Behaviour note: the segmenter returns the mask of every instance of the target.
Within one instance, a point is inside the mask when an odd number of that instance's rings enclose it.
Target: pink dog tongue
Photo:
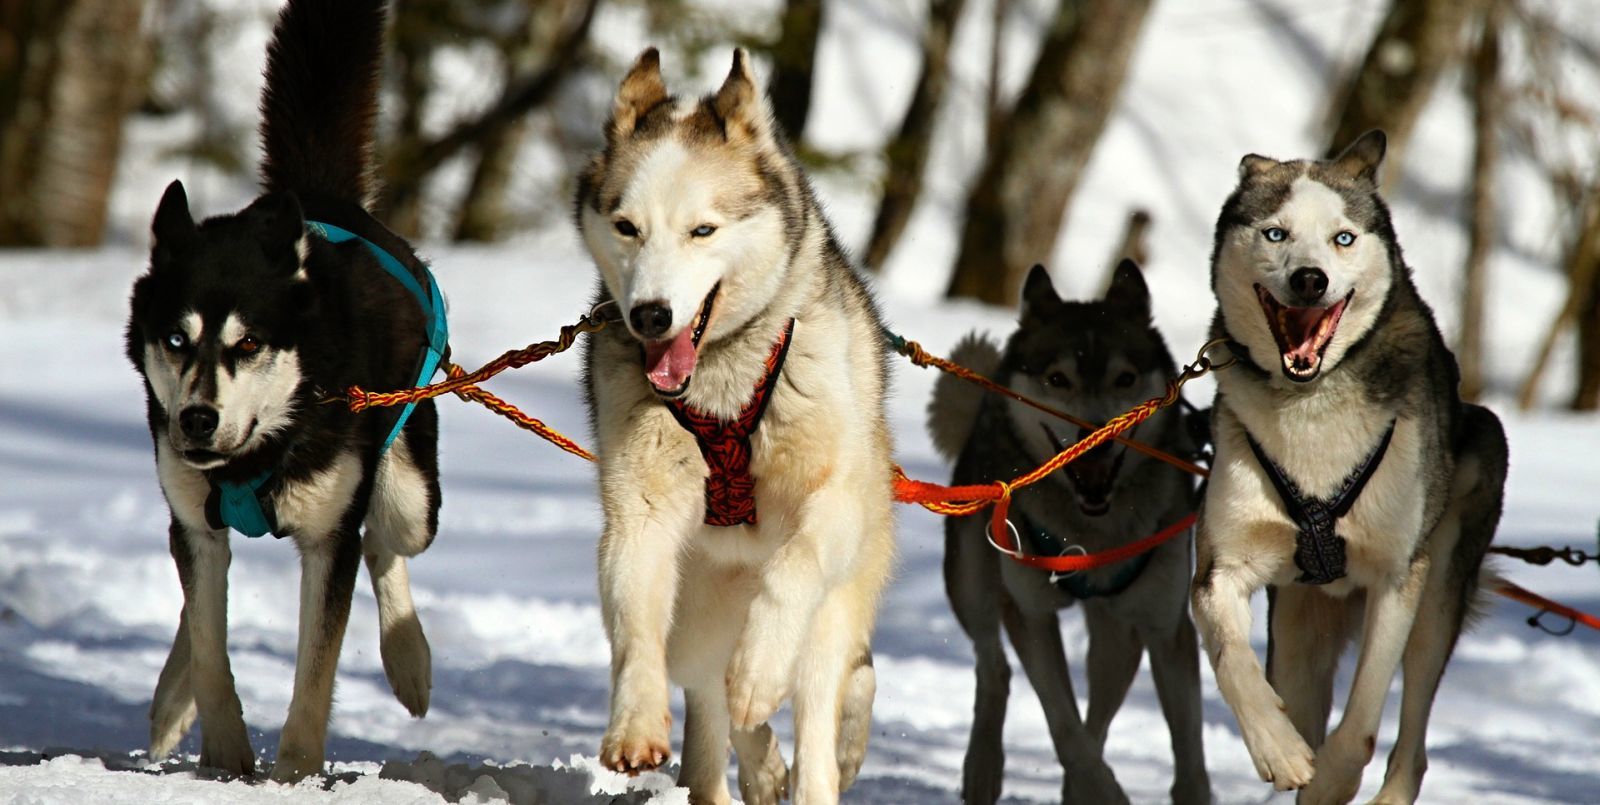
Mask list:
[[[693,339],[693,328],[685,327],[673,340],[644,343],[646,377],[656,389],[667,392],[676,391],[684,385],[695,368],[697,355]]]

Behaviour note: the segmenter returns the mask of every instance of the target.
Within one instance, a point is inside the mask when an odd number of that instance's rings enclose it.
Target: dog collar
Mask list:
[[[758,521],[754,496],[755,480],[750,468],[752,454],[751,439],[758,427],[780,374],[795,326],[795,319],[790,319],[769,352],[762,375],[756,382],[753,395],[733,420],[724,421],[694,409],[681,399],[667,400],[666,405],[680,425],[693,435],[709,471],[704,484],[705,508],[704,523],[713,526],[755,525]]]
[[[1247,442],[1284,504],[1287,513],[1298,529],[1294,561],[1302,573],[1295,582],[1323,585],[1346,576],[1345,539],[1336,534],[1336,522],[1348,513],[1383,459],[1392,439],[1396,423],[1392,420],[1376,447],[1342,482],[1339,488],[1331,498],[1317,498],[1306,495],[1279,465],[1268,457],[1257,441],[1246,431]]]
[[[1107,585],[1095,586],[1083,572],[1061,573],[1050,573],[1050,580],[1055,587],[1078,600],[1116,596],[1127,590],[1142,574],[1151,560],[1153,552],[1145,552],[1120,563],[1121,568]],[[1053,533],[1041,528],[1014,507],[1009,515],[1028,552],[1039,556],[1063,556],[1075,547]]]
[[[429,268],[404,242],[359,207],[331,200],[312,198],[302,199],[308,211],[324,207],[349,222],[353,230],[318,220],[306,220],[305,226],[308,233],[333,244],[355,240],[365,247],[384,270],[416,298],[427,320],[427,341],[419,359],[416,386],[426,385],[443,362],[448,342],[448,325],[441,293]],[[216,529],[229,528],[256,539],[270,532],[281,538],[271,497],[266,490],[274,473],[269,470],[246,482],[209,480],[211,490],[206,506],[207,523]],[[389,449],[414,411],[417,403],[412,401],[403,407],[379,448],[380,457]]]

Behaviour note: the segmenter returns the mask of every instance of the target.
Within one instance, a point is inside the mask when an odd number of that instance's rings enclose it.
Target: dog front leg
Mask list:
[[[1358,792],[1363,769],[1372,757],[1375,747],[1375,736],[1389,688],[1402,656],[1415,619],[1417,606],[1428,575],[1429,561],[1425,555],[1413,559],[1405,576],[1394,583],[1369,589],[1362,644],[1354,678],[1341,721],[1318,752],[1316,759],[1317,774],[1299,800],[1306,805],[1349,802]]]
[[[247,735],[227,653],[227,573],[232,560],[227,531],[196,532],[174,521],[172,528],[181,530],[186,557],[177,561],[185,596],[185,617],[190,644],[191,678],[201,722],[202,742],[200,765],[239,775],[254,774],[254,758]]]
[[[1245,745],[1262,780],[1272,783],[1277,790],[1299,789],[1311,781],[1314,769],[1312,751],[1285,714],[1283,702],[1268,684],[1260,662],[1249,643],[1251,619],[1249,596],[1264,583],[1265,570],[1243,563],[1220,566],[1208,550],[1207,528],[1203,519],[1197,537],[1199,559],[1192,591],[1194,617],[1209,656],[1221,694],[1235,714]]]
[[[275,782],[294,782],[322,770],[327,727],[331,707],[336,668],[343,640],[360,560],[360,538],[351,526],[319,540],[298,540],[301,557],[301,589],[299,633],[294,690],[271,777]]]
[[[168,658],[159,676],[150,711],[150,759],[158,761],[166,757],[189,730],[198,712],[192,680],[192,664],[191,641],[187,620],[187,606],[180,609],[180,620]],[[187,590],[192,582],[191,556],[181,525],[174,521],[169,531],[169,547],[178,569],[182,589]]]
[[[669,697],[666,645],[679,582],[678,556],[703,503],[683,483],[640,490],[635,476],[620,470],[603,470],[602,497],[606,519],[598,554],[599,590],[604,623],[611,648],[611,682],[610,721],[600,749],[600,762],[616,772],[633,773],[658,767],[671,756]]]

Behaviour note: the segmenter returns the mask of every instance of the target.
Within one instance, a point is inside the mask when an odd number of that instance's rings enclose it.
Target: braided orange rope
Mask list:
[[[1094,431],[1099,425],[1038,401],[994,381],[966,367],[928,352],[917,342],[886,331],[886,336],[897,352],[919,367],[933,367],[974,384],[988,391],[1017,401],[1086,430]],[[1113,439],[1131,449],[1203,478],[1209,476],[1209,471],[1205,468],[1140,441],[1122,436],[1119,432]],[[1213,370],[1223,365],[1212,365]]]

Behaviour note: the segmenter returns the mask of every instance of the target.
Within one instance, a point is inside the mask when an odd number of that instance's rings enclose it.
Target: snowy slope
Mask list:
[[[342,661],[330,745],[337,778],[291,790],[210,782],[180,762],[161,777],[122,770],[142,768],[148,701],[181,607],[135,374],[120,356],[127,290],[142,265],[146,219],[165,181],[183,176],[198,209],[219,213],[248,199],[248,186],[154,156],[186,124],[180,119],[131,126],[130,148],[114,206],[117,245],[98,252],[0,253],[0,591],[0,750],[0,802],[439,802],[419,778],[455,797],[487,775],[503,790],[548,783],[559,803],[590,789],[603,801],[624,790],[573,755],[593,755],[606,720],[607,654],[595,600],[593,556],[599,518],[590,468],[481,411],[450,400],[441,404],[445,505],[439,541],[412,566],[418,604],[435,653],[433,712],[416,722],[391,698],[381,672],[372,594],[360,585]],[[1212,219],[1246,150],[1290,157],[1316,151],[1314,119],[1331,73],[1363,48],[1376,3],[1201,1],[1155,5],[1125,98],[1090,166],[1052,268],[1073,295],[1092,292],[1130,204],[1150,207],[1157,226],[1150,272],[1159,323],[1181,358],[1193,352],[1211,312],[1204,279]],[[1551,638],[1524,626],[1525,608],[1504,602],[1461,647],[1438,701],[1425,799],[1432,802],[1600,802],[1600,634]],[[883,612],[876,648],[880,682],[872,751],[852,801],[910,803],[954,800],[972,704],[971,653],[942,596],[940,523],[921,509],[901,509],[901,565]],[[498,248],[427,247],[450,301],[456,358],[469,365],[553,333],[582,309],[593,275],[561,221]],[[828,149],[874,148],[895,124],[914,77],[916,6],[901,3],[837,4],[825,36],[810,140]],[[1592,543],[1600,510],[1600,421],[1549,413],[1507,417],[1514,457],[1501,543]],[[939,352],[968,328],[1006,329],[1008,312],[936,301],[952,253],[963,188],[981,143],[973,125],[956,123],[940,135],[930,193],[880,288],[892,326]],[[270,760],[288,702],[295,641],[296,559],[286,543],[238,538],[231,580],[232,658],[256,750]],[[1552,269],[1557,218],[1525,164],[1512,160],[1506,181],[1508,246],[1495,255],[1492,370],[1501,392],[1518,378],[1562,286]],[[1453,328],[1453,281],[1464,243],[1448,198],[1463,177],[1466,129],[1461,101],[1446,90],[1426,115],[1395,204],[1398,227],[1425,293]],[[1136,802],[1163,802],[1171,777],[1166,732],[1145,671],[1108,737],[1109,761]],[[1021,801],[1056,801],[1061,777],[1036,699],[1017,673],[1007,728],[1007,794]],[[587,442],[572,356],[496,379],[493,390]],[[1219,802],[1258,802],[1268,797],[1205,670],[1206,749]],[[900,460],[914,476],[938,480],[945,472],[921,432],[931,373],[896,365],[893,412]],[[978,3],[961,31],[951,120],[971,120],[982,89],[987,4]],[[1600,580],[1593,569],[1506,567],[1516,582],[1591,611],[1600,611]],[[830,174],[818,182],[842,235],[864,241],[872,209],[872,182]],[[243,29],[225,54],[242,98],[251,99],[264,30]],[[645,41],[638,13],[609,11],[597,30],[625,59]],[[1080,692],[1085,638],[1080,619],[1067,615],[1064,634]],[[543,155],[524,177],[523,193],[542,192],[563,157]],[[1363,793],[1374,793],[1395,725],[1389,718]],[[558,758],[579,769],[484,771],[478,763],[549,765]],[[1043,3],[1022,2],[1013,34],[1020,42]],[[1009,78],[1019,82],[1031,54],[1018,52]],[[1561,362],[1548,399],[1570,380]],[[449,772],[421,752],[464,766]]]

